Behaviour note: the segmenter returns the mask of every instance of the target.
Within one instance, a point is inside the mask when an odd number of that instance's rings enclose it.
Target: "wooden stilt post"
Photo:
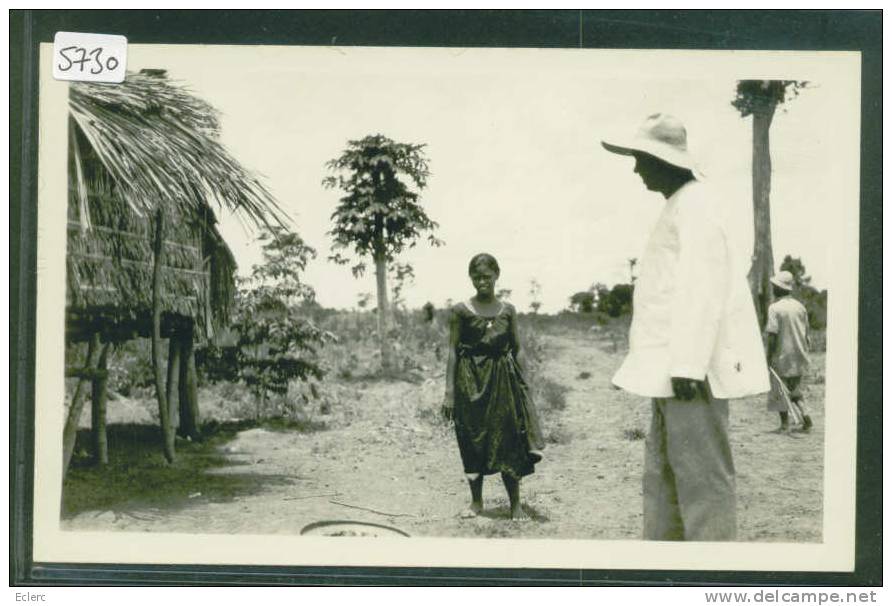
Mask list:
[[[163,210],[159,209],[156,216],[154,247],[154,259],[152,293],[152,356],[156,393],[159,405],[159,414],[162,433],[164,457],[171,464],[175,459],[175,437],[170,420],[170,410],[167,402],[166,387],[162,373],[160,324],[161,320],[161,304],[162,270],[164,247],[164,219]]]
[[[179,430],[181,435],[188,436],[195,440],[201,437],[198,429],[200,422],[200,417],[197,393],[197,378],[194,347],[194,332],[191,327],[182,334],[180,373],[180,396],[179,400],[180,410],[180,426]]]
[[[180,391],[179,387],[181,359],[181,338],[177,332],[170,337],[169,342],[167,369],[166,395],[170,412],[171,426],[177,428],[177,417],[179,413],[179,395]]]
[[[81,377],[78,382],[68,413],[63,433],[63,482],[68,469],[75,445],[77,431],[83,407],[87,378]],[[91,370],[95,363],[95,357],[100,344],[98,332],[93,334],[89,342],[84,367]]]
[[[108,465],[108,452],[106,426],[106,405],[108,376],[107,371],[107,355],[111,344],[105,343],[102,348],[97,365],[97,371],[92,380],[92,401],[91,418],[94,461],[99,465]]]

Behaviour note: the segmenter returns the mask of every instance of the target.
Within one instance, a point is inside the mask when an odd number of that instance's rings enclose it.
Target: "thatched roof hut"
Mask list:
[[[109,344],[139,336],[152,337],[152,359],[166,459],[174,461],[174,403],[179,402],[179,427],[183,434],[197,437],[198,417],[193,344],[195,337],[209,337],[226,322],[234,291],[235,260],[217,229],[214,208],[226,208],[252,224],[284,224],[284,216],[269,191],[228,153],[218,140],[218,113],[207,103],[167,80],[165,70],[147,70],[127,76],[122,84],[71,83],[69,98],[69,169],[66,340],[89,342],[84,366],[65,371],[81,380],[71,402],[63,438],[64,469],[71,458],[87,380],[92,382],[94,455],[99,463],[107,461],[105,434],[105,400]],[[169,338],[166,381],[163,372],[161,337]]]
[[[67,323],[69,340],[86,340],[100,322],[105,339],[116,340],[149,335],[152,309],[153,241],[157,211],[164,211],[163,260],[161,274],[162,331],[167,334],[179,324],[194,323],[200,335],[209,336],[225,322],[234,292],[235,259],[217,230],[214,205],[234,211],[254,225],[282,222],[282,213],[267,189],[224,149],[218,139],[218,114],[212,106],[168,81],[162,70],[147,70],[129,75],[122,84],[73,83],[70,88]]]

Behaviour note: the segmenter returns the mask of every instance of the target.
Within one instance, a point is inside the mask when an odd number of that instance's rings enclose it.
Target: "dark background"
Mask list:
[[[308,584],[451,585],[511,584],[584,585],[882,585],[882,11],[594,11],[582,10],[496,11],[175,11],[19,10],[10,12],[10,504],[10,585]],[[787,50],[849,50],[862,52],[861,184],[857,485],[856,566],[854,573],[727,572],[421,568],[94,565],[33,563],[31,555],[33,481],[38,59],[38,44],[52,41],[56,31],[121,34],[131,43],[501,47]]]

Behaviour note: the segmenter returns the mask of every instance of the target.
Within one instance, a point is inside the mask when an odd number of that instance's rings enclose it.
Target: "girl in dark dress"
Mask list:
[[[469,264],[469,274],[477,294],[467,301],[456,304],[451,310],[450,337],[446,377],[446,392],[443,408],[444,417],[453,420],[461,458],[471,491],[471,505],[465,516],[475,516],[483,510],[482,489],[484,475],[500,473],[509,497],[512,519],[525,519],[520,503],[520,479],[534,472],[534,464],[541,460],[543,444],[537,415],[523,375],[521,349],[517,338],[516,313],[511,304],[502,302],[495,296],[495,283],[499,275],[499,267],[495,258],[484,253],[475,256]]]

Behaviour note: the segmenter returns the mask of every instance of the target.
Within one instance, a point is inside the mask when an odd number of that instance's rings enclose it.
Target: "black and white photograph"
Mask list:
[[[38,226],[35,556],[45,561],[88,562],[811,570],[846,571],[854,566],[860,111],[860,61],[857,52],[816,52],[338,47],[130,44],[124,82],[65,82],[41,70]],[[41,62],[50,65],[52,45],[42,45]]]

